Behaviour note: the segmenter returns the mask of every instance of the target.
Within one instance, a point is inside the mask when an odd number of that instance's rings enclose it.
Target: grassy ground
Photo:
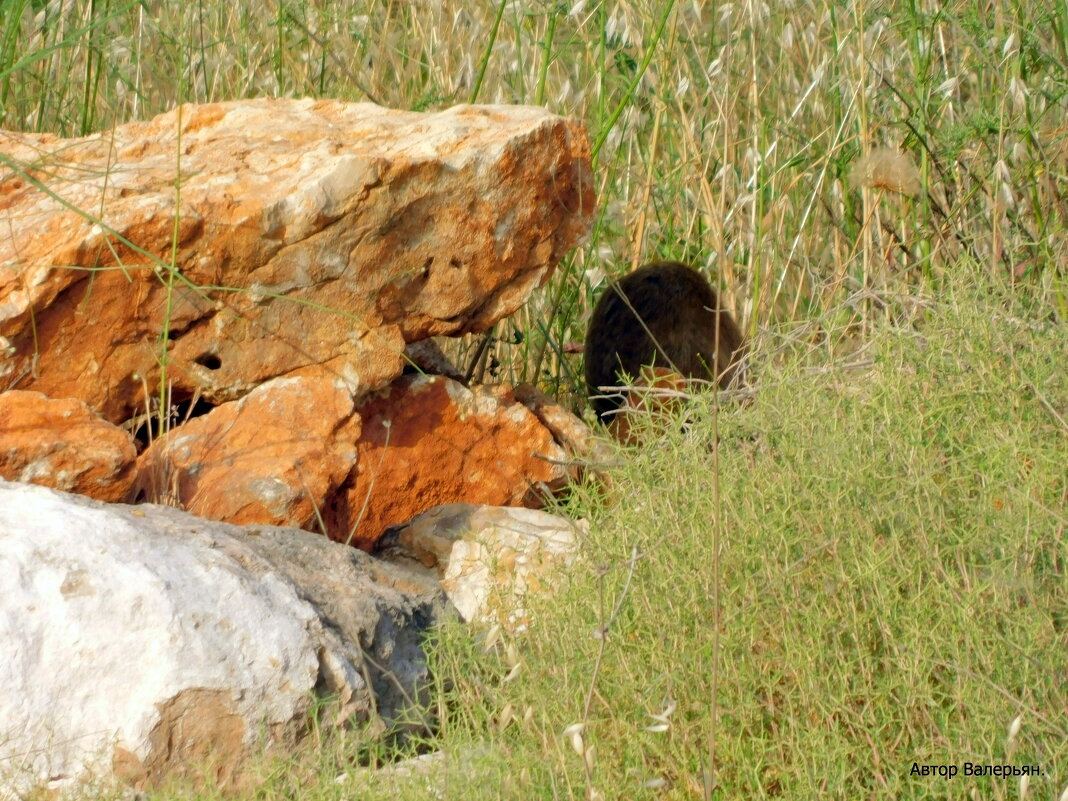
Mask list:
[[[751,406],[706,412],[658,446],[629,453],[610,496],[579,487],[566,509],[595,523],[580,565],[544,603],[533,631],[485,651],[468,631],[445,631],[437,657],[445,760],[434,777],[383,779],[357,791],[358,743],[329,739],[294,762],[269,764],[258,798],[701,798],[713,783],[720,798],[1057,798],[1068,784],[1068,612],[1066,317],[1068,313],[1068,6],[1065,2],[724,3],[625,0],[613,4],[309,1],[259,3],[1,0],[0,127],[75,135],[194,102],[263,95],[326,96],[432,110],[461,102],[537,103],[587,121],[595,148],[600,214],[589,242],[569,257],[538,297],[499,330],[493,349],[503,380],[534,380],[579,408],[581,366],[562,346],[582,337],[586,316],[605,279],[653,257],[686,259],[708,270],[756,343],[757,394]],[[963,763],[1038,765],[1026,788],[1015,778],[913,776],[912,767]]]

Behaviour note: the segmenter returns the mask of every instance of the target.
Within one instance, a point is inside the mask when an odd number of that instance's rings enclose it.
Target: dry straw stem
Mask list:
[[[890,191],[914,197],[918,196],[921,191],[920,173],[907,154],[887,148],[879,148],[872,151],[854,163],[850,173],[850,183],[853,188],[865,187]]]

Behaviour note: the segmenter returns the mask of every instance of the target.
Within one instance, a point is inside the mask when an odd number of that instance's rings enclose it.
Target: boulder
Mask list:
[[[221,405],[185,423],[153,442],[138,459],[139,485],[143,498],[153,502],[166,502],[206,518],[239,524],[254,523],[295,526],[317,531],[322,508],[348,477],[356,458],[356,441],[360,432],[360,418],[354,415],[354,401],[343,380],[319,368],[310,368],[298,375],[268,381],[240,400]]]
[[[551,590],[554,573],[571,562],[588,527],[586,520],[572,521],[540,510],[455,503],[431,509],[389,532],[382,542],[388,556],[414,559],[435,571],[445,592],[464,620],[498,625],[508,631],[520,631],[531,622],[523,601],[528,593],[545,593]]]
[[[210,523],[169,507],[109,505],[39,487],[0,481],[0,641],[9,644],[0,668],[0,757],[9,791],[26,794],[69,786],[83,778],[114,775],[140,788],[212,768],[212,780],[231,787],[240,784],[249,755],[262,748],[283,749],[303,736],[319,699],[331,699],[321,716],[323,723],[412,721],[428,679],[421,642],[443,607],[440,595],[403,593],[396,586],[427,587],[409,571],[376,563],[369,556],[300,530]]]
[[[614,459],[611,447],[590,428],[582,419],[530,384],[519,384],[514,389],[514,396],[535,415],[552,434],[555,440],[569,456],[570,460],[566,465],[572,478],[577,481],[589,472],[600,481],[608,481],[609,477],[603,468]]]
[[[461,501],[478,504],[540,507],[548,496],[568,482],[567,455],[541,421],[504,386],[468,388],[443,376],[407,375],[396,380],[388,389],[371,396],[357,407],[362,423],[356,470],[325,516],[330,535],[370,551],[388,527],[403,523],[434,506]]]
[[[0,393],[0,478],[42,485],[110,502],[126,500],[136,476],[136,449],[131,435],[105,421],[76,399],[52,399],[38,392],[14,390]]]
[[[0,182],[0,389],[33,389],[55,397],[77,397],[112,423],[126,420],[165,377],[177,402],[199,395],[213,404],[236,400],[264,381],[316,364],[344,380],[355,395],[387,385],[403,368],[406,342],[485,329],[517,309],[591,226],[594,208],[589,144],[582,124],[530,107],[466,106],[425,114],[327,100],[260,99],[181,107],[158,117],[78,139],[0,131],[0,147],[9,165]]]
[[[406,375],[356,407],[342,382],[325,372],[308,369],[298,376],[268,381],[241,400],[222,405],[178,427],[151,444],[138,460],[140,500],[173,504],[203,517],[239,524],[291,525],[328,534],[332,539],[370,550],[384,530],[438,504],[460,502],[538,506],[575,475],[567,454],[596,442],[585,425],[530,387],[523,389],[524,405],[504,386],[469,389],[444,376]]]

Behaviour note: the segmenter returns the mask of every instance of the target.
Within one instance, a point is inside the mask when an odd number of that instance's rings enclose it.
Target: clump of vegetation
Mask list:
[[[516,639],[524,669],[513,682],[486,682],[463,653],[449,665],[470,713],[467,726],[493,740],[541,786],[537,797],[698,798],[710,777],[718,798],[1020,797],[1019,778],[964,777],[964,764],[1038,766],[1042,773],[1029,779],[1031,798],[1055,798],[1068,784],[1064,646],[1068,635],[1068,477],[1064,465],[1068,402],[1063,326],[1034,316],[1033,306],[993,287],[956,286],[929,305],[914,331],[883,325],[871,335],[864,359],[831,364],[792,343],[782,364],[764,370],[758,395],[748,407],[715,409],[709,399],[653,447],[629,450],[608,498],[591,488],[579,505],[592,523],[582,562],[566,586],[542,601],[536,629]],[[533,712],[497,734],[493,722],[503,708]],[[923,774],[924,766],[957,766],[953,780]],[[478,797],[508,796],[513,775],[502,774],[496,789]]]

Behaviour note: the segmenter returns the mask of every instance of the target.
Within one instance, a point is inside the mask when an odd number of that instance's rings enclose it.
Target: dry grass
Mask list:
[[[457,681],[451,742],[476,736],[498,748],[503,768],[475,797],[690,799],[703,797],[710,781],[716,799],[1054,798],[1068,787],[1068,702],[1064,654],[1068,625],[1068,492],[1063,455],[1068,432],[1063,326],[1033,317],[1033,308],[996,286],[970,287],[958,281],[930,304],[920,333],[881,323],[869,341],[867,360],[828,363],[819,348],[799,349],[792,340],[780,365],[766,368],[752,405],[739,409],[690,406],[688,427],[660,432],[655,445],[625,452],[609,505],[599,491],[578,491],[572,511],[591,516],[590,538],[569,583],[531,609],[536,627],[513,643],[523,667],[518,680],[504,682],[508,665],[477,652],[466,633],[449,639],[439,670]],[[1018,777],[964,777],[964,763],[1040,766],[1021,791]],[[493,724],[505,708],[532,711],[501,732]],[[914,766],[956,766],[955,779],[913,772]],[[519,796],[521,769],[536,790]]]

